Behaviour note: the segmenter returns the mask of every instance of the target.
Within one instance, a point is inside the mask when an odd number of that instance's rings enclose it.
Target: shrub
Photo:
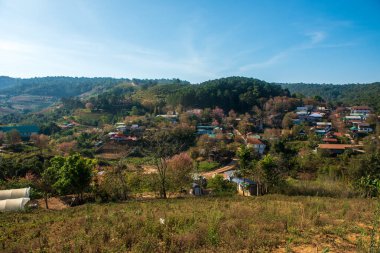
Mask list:
[[[235,193],[237,188],[235,184],[230,182],[226,180],[224,180],[223,176],[219,175],[217,175],[207,181],[207,187],[211,189],[213,193],[215,193],[219,195],[222,194],[231,194]]]

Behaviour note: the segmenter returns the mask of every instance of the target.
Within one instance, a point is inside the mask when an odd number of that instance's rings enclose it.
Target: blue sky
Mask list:
[[[17,77],[52,76],[102,76],[136,78],[180,78],[196,83],[216,78],[230,76],[243,76],[259,78],[271,82],[351,83],[380,81],[380,0],[360,0],[303,0],[179,0],[119,0],[87,0],[0,0],[0,74]]]

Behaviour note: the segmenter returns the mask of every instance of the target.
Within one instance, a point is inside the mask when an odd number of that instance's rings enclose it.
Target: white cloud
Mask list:
[[[326,33],[322,31],[314,31],[316,32],[307,33],[306,35],[310,38],[310,42],[312,45],[317,44],[325,40],[326,36]]]

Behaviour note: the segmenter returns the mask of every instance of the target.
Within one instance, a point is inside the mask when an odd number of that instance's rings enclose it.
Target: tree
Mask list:
[[[62,130],[61,129],[58,125],[53,122],[48,122],[50,123],[45,124],[40,127],[40,132],[43,134],[47,135],[51,135],[55,133],[57,133]]]
[[[83,201],[83,193],[89,186],[92,179],[92,170],[96,164],[96,160],[81,157],[80,154],[76,153],[67,157],[56,156],[50,160],[50,165],[43,174],[49,175],[49,179],[55,179],[49,182],[54,182],[52,186],[58,193],[62,194],[73,193],[78,194],[80,200]]]
[[[208,188],[212,189],[212,192],[217,194],[228,193],[232,193],[236,192],[236,186],[232,183],[224,179],[222,175],[215,175],[214,177],[208,180],[207,185]]]
[[[194,129],[187,126],[181,126],[171,129],[161,129],[153,133],[147,138],[148,142],[146,144],[146,150],[154,159],[154,163],[157,171],[160,196],[163,198],[167,198],[168,180],[168,162],[174,155],[179,153],[187,149],[194,141],[195,137],[194,133]]]
[[[252,159],[251,158],[252,151],[245,145],[242,145],[239,149],[238,147],[237,153],[236,153],[239,160],[239,174],[243,177],[244,183],[245,185],[245,181],[246,177],[250,174],[251,163],[250,165]],[[243,191],[243,197],[245,193],[245,192],[244,188]]]
[[[5,136],[4,132],[0,131],[0,145],[2,145],[5,139],[6,135]]]
[[[7,142],[11,145],[15,145],[21,142],[21,136],[19,132],[15,129],[10,130],[12,131],[7,132],[6,136]]]
[[[55,191],[53,186],[58,180],[59,173],[56,170],[47,168],[48,169],[45,169],[41,176],[41,177],[37,182],[37,187],[41,190],[42,190],[44,194],[44,198],[46,207],[46,209],[49,209],[48,203],[48,199],[52,193],[56,192]]]
[[[34,144],[35,146],[39,148],[42,153],[42,150],[48,147],[49,139],[49,137],[43,134],[37,135],[39,134],[32,134],[30,138],[30,139]]]
[[[127,198],[127,185],[125,179],[125,172],[128,168],[128,166],[123,161],[119,161],[113,168],[113,172],[118,178],[120,182],[121,186],[121,188],[124,200],[128,199]]]
[[[131,113],[129,113],[133,116],[135,116],[139,115],[139,111],[137,107],[135,106],[133,106],[131,110]]]
[[[289,112],[287,113],[286,113],[282,121],[282,128],[285,129],[290,129],[293,125],[293,119],[297,117],[296,116],[293,112]]]
[[[89,102],[85,104],[86,109],[90,110],[91,112],[94,108],[94,105],[90,102]]]
[[[380,152],[370,153],[359,157],[351,163],[349,172],[352,180],[358,185],[360,190],[362,191],[364,196],[369,197],[374,197],[379,195],[380,191]]]
[[[170,181],[173,190],[176,189],[181,189],[181,190],[187,187],[191,181],[191,176],[190,174],[193,169],[193,162],[191,158],[187,153],[184,152],[179,154],[172,157],[168,162],[168,177]]]
[[[77,145],[77,142],[75,140],[68,142],[64,142],[57,145],[58,150],[59,150],[63,153],[68,153],[73,151]]]
[[[268,189],[271,188],[275,187],[280,181],[280,174],[275,160],[274,157],[269,154],[265,156],[258,162],[257,167],[257,168],[259,172],[258,174],[262,177],[260,179],[264,181],[265,187],[265,191],[268,192]]]

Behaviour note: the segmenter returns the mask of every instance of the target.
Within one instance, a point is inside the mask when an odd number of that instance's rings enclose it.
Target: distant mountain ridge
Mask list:
[[[165,91],[164,94],[173,93],[168,99],[175,100],[190,101],[185,97],[190,97],[201,92],[204,99],[208,89],[199,89],[195,92],[194,87],[198,85],[191,85],[190,82],[178,79],[140,79],[97,77],[92,78],[86,77],[66,77],[62,76],[52,77],[20,78],[14,78],[6,76],[0,76],[0,95],[6,95],[15,96],[23,94],[43,96],[51,96],[56,98],[75,97],[87,94],[96,94],[104,92],[117,87],[124,83],[132,86],[145,88],[159,84],[157,88]],[[247,80],[267,85],[271,84],[273,89],[276,85],[288,90],[293,94],[301,94],[305,96],[320,96],[325,100],[334,104],[361,105],[368,105],[380,112],[380,82],[365,84],[347,84],[343,85],[323,84],[287,83],[270,83],[256,79],[240,77],[229,77],[204,82],[199,85],[207,87],[213,87],[213,90],[224,90],[220,98],[230,96],[226,93],[233,91],[232,86],[238,87],[244,84]],[[187,87],[180,87],[180,94],[174,90],[178,89],[177,84],[186,84]],[[275,87],[273,96],[281,93]],[[198,98],[197,104],[204,104]],[[220,85],[220,89],[215,87]],[[225,85],[226,81],[229,85]],[[215,100],[212,104],[216,104]],[[250,95],[247,92],[246,96]]]
[[[15,78],[4,76],[0,76],[0,94],[5,95],[10,95],[14,96],[22,94],[45,96],[51,96],[59,98],[79,96],[84,93],[89,91],[98,86],[107,88],[125,82],[141,85],[151,85],[163,83],[189,83],[189,82],[176,79],[135,79],[121,78],[99,77],[95,77],[91,78],[87,77],[66,77],[62,76],[52,77],[18,78]]]
[[[281,84],[282,87],[287,89],[293,94],[297,93],[306,96],[320,96],[325,100],[329,102],[337,104],[342,103],[348,105],[366,105],[374,108],[375,110],[380,111],[380,82],[373,82],[375,83],[361,84],[346,84],[342,85],[324,84],[309,84],[301,83],[285,84]]]

